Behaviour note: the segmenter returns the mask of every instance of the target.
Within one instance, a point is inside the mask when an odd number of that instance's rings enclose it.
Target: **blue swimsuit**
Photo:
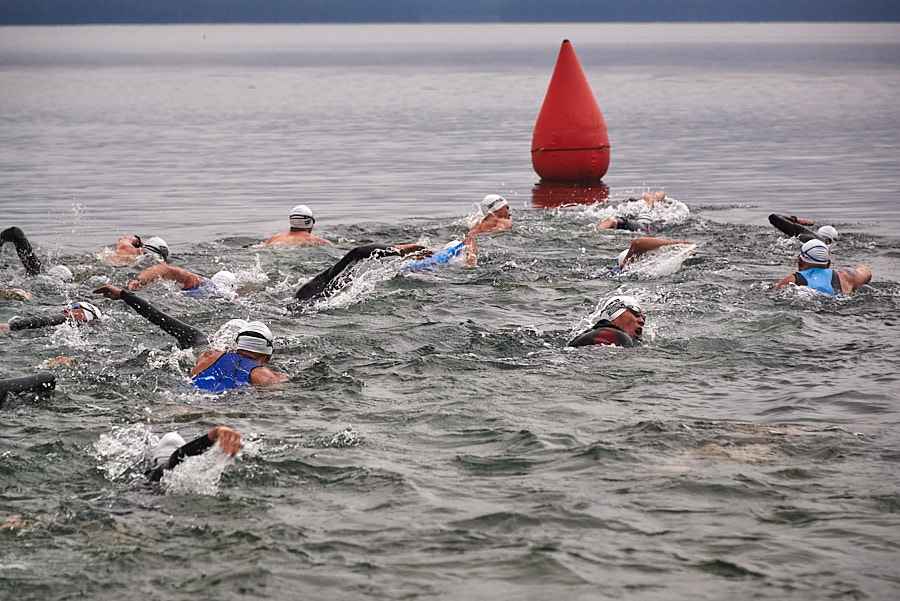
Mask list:
[[[183,294],[188,297],[195,298],[223,298],[224,295],[218,285],[210,280],[208,280],[198,285],[190,288],[183,291]]]
[[[811,268],[794,273],[795,283],[799,286],[806,286],[825,294],[832,295],[842,292],[842,288],[839,276],[835,270],[819,268]]]
[[[456,244],[424,259],[409,262],[400,266],[401,271],[413,271],[415,272],[435,269],[445,264],[449,263],[451,259],[461,254],[464,246],[462,242]]]
[[[203,371],[193,376],[192,382],[195,387],[208,392],[221,392],[227,390],[240,388],[251,385],[250,374],[253,369],[262,365],[258,362],[246,356],[231,352],[226,352],[211,365]]]

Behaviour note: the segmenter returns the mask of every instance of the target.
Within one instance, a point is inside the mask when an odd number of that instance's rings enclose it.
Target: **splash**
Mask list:
[[[166,494],[187,494],[213,496],[217,494],[222,473],[227,467],[233,463],[234,459],[223,454],[218,444],[201,455],[186,458],[175,468],[165,472],[160,482]]]
[[[141,463],[148,460],[151,452],[159,440],[143,423],[124,427],[114,426],[108,434],[102,434],[99,439],[92,447],[92,455],[98,462],[97,467],[109,481],[115,481],[138,468]]]

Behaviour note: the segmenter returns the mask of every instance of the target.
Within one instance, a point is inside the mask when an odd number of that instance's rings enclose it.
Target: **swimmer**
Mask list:
[[[273,371],[264,365],[271,360],[274,348],[274,338],[266,325],[256,321],[243,324],[235,336],[233,350],[207,349],[200,354],[190,374],[193,386],[208,392],[219,392],[251,385],[258,386],[269,386],[287,381],[286,375]],[[207,345],[209,340],[205,333],[195,327],[180,321],[166,314],[132,292],[108,285],[94,289],[95,293],[114,300],[121,299],[140,315],[161,328],[165,332],[175,337],[180,348],[184,349]]]
[[[815,239],[804,243],[797,258],[798,264],[798,271],[784,278],[774,286],[774,290],[778,290],[787,285],[805,286],[828,295],[835,295],[839,293],[850,293],[871,280],[872,274],[870,269],[863,265],[857,265],[855,269],[843,270],[830,269],[831,262],[829,249],[822,241]]]
[[[627,347],[633,347],[635,342],[641,338],[643,326],[645,322],[645,316],[637,301],[632,296],[614,296],[606,301],[603,306],[597,322],[593,325],[591,329],[579,335],[566,345],[573,347],[596,345],[609,345]]]
[[[130,291],[135,291],[152,282],[161,279],[173,281],[179,285],[186,296],[197,298],[222,298],[235,293],[236,277],[232,272],[224,270],[218,272],[208,279],[192,272],[163,263],[159,263],[146,269],[128,283],[126,288]]]
[[[218,443],[222,453],[233,458],[243,445],[240,433],[224,426],[216,426],[207,433],[187,443],[183,439],[177,432],[169,432],[160,440],[155,449],[153,460],[153,467],[144,474],[148,482],[159,482],[166,470],[171,470],[181,463],[185,457],[200,455]]]
[[[19,227],[11,227],[0,232],[0,249],[7,242],[12,242],[28,276],[35,276],[39,274],[44,270],[41,262],[35,255],[31,245],[24,233]]]
[[[155,257],[158,261],[168,262],[169,256],[169,249],[166,243],[162,238],[156,237],[149,238],[145,243],[141,238],[135,235],[127,235],[119,238],[114,251],[108,251],[101,256],[105,261],[113,263],[124,263],[129,264],[134,262],[143,255],[149,255]]]
[[[665,191],[658,191],[647,194],[638,199],[628,199],[631,201],[643,200],[647,206],[646,211],[642,211],[635,220],[623,217],[615,218],[615,217],[604,219],[595,229],[615,229],[626,230],[650,234],[650,230],[652,223],[652,217],[651,212],[655,203],[664,200],[665,196]]]
[[[445,266],[458,256],[465,256],[465,266],[471,268],[477,265],[478,252],[476,240],[473,236],[467,236],[462,242],[456,241],[449,243],[444,249],[425,258],[407,261],[400,266],[400,270],[406,272],[415,272],[432,271],[440,267]]]
[[[496,194],[487,194],[480,203],[480,208],[482,216],[476,224],[469,229],[468,236],[473,236],[479,234],[509,230],[513,227],[508,203],[504,197]]]
[[[307,205],[297,205],[292,209],[289,217],[290,227],[288,231],[281,232],[270,237],[263,243],[267,245],[278,244],[286,246],[315,245],[318,244],[331,244],[329,240],[313,235],[312,231],[315,219],[311,210]]]
[[[0,333],[30,329],[34,329],[58,325],[67,322],[77,325],[89,323],[98,323],[102,317],[100,310],[90,302],[72,302],[58,314],[35,317],[14,319],[7,323],[0,324]]]
[[[430,253],[426,246],[418,244],[402,244],[398,245],[368,244],[353,249],[331,267],[317,274],[298,289],[288,307],[290,309],[296,309],[303,303],[318,298],[327,296],[341,289],[345,281],[344,275],[359,262],[370,257],[395,256],[404,256],[418,252]]]
[[[74,278],[72,271],[64,265],[56,265],[45,272],[43,264],[35,254],[28,239],[19,227],[10,227],[0,233],[0,250],[6,242],[12,243],[15,247],[17,254],[25,269],[26,275],[34,277],[42,273],[64,282],[71,282]]]
[[[781,214],[772,214],[767,218],[771,224],[778,229],[789,236],[799,238],[803,243],[814,239],[819,240],[829,245],[835,242],[838,238],[838,232],[833,226],[827,225],[821,227],[815,232],[803,226],[811,226],[815,224],[811,221]]]
[[[653,237],[643,237],[634,239],[631,243],[628,249],[621,252],[617,258],[618,270],[623,269],[628,262],[632,261],[640,256],[665,246],[684,244],[694,244],[694,242],[687,240],[674,241]]]

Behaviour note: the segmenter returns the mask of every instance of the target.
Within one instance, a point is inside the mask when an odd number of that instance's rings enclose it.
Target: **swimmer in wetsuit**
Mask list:
[[[614,229],[625,230],[650,234],[650,230],[652,223],[652,216],[650,212],[656,202],[662,201],[665,197],[665,191],[658,191],[656,192],[647,194],[638,199],[628,199],[632,201],[643,200],[647,206],[647,210],[640,213],[635,220],[623,217],[613,217],[604,219],[595,229]]]
[[[768,218],[769,222],[775,227],[787,235],[792,237],[796,237],[803,242],[814,240],[818,240],[830,245],[838,239],[838,232],[833,226],[827,225],[821,227],[815,232],[803,226],[812,226],[813,222],[811,221],[781,214],[771,214]]]
[[[644,314],[634,297],[626,296],[614,296],[605,302],[601,310],[599,321],[594,324],[591,329],[579,335],[566,345],[573,347],[596,345],[607,345],[627,347],[633,347],[635,342],[641,338],[644,322]]]
[[[327,296],[341,289],[346,283],[345,277],[352,268],[362,260],[372,257],[395,256],[404,256],[416,252],[430,252],[425,246],[418,244],[387,245],[381,244],[369,244],[354,248],[343,256],[337,263],[316,275],[299,288],[287,308],[293,310],[300,308],[307,302]]]
[[[100,310],[93,304],[86,302],[73,302],[57,314],[35,317],[13,319],[8,323],[0,324],[0,332],[7,332],[40,328],[59,325],[68,321],[74,324],[81,324],[98,321],[102,318]]]
[[[805,242],[798,257],[798,271],[784,278],[774,287],[776,291],[787,285],[805,286],[828,295],[835,295],[839,293],[849,293],[870,281],[872,276],[871,270],[863,265],[858,265],[855,269],[845,270],[836,270],[830,269],[831,262],[829,248],[818,239]]]
[[[74,277],[70,269],[63,265],[56,265],[45,272],[43,264],[35,254],[28,239],[19,227],[11,227],[0,232],[0,250],[7,241],[13,244],[27,276],[34,277],[44,273],[61,281],[68,282],[72,281]],[[31,293],[19,288],[0,290],[0,296],[14,300],[31,300]]]
[[[162,477],[165,471],[175,468],[186,457],[200,455],[212,447],[217,441],[223,454],[233,457],[243,446],[240,434],[233,430],[224,426],[216,426],[206,434],[186,443],[177,432],[171,432],[165,435],[157,445],[154,454],[154,466],[144,474],[149,482],[158,482]]]
[[[266,386],[282,383],[287,380],[287,376],[272,370],[265,366],[271,359],[274,346],[272,334],[262,322],[245,322],[234,337],[234,350],[207,349],[200,354],[191,372],[192,382],[198,389],[214,392],[243,387],[247,385]],[[175,337],[180,348],[185,349],[205,345],[209,342],[205,333],[164,313],[132,292],[107,285],[95,289],[94,293],[113,299],[121,299],[139,314]]]

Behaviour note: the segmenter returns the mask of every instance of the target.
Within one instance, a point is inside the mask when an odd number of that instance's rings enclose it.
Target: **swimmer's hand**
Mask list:
[[[230,428],[223,426],[216,426],[207,434],[208,438],[214,443],[218,441],[220,447],[223,453],[229,456],[234,457],[238,451],[240,451],[243,445],[240,434]]]
[[[110,285],[105,285],[97,288],[93,290],[93,293],[101,295],[109,299],[116,300],[120,298],[123,289]]]
[[[428,252],[429,254],[425,256],[431,256],[431,252],[426,246],[419,244],[399,244],[394,246],[400,253],[401,256],[405,256],[411,253],[416,252]]]
[[[126,288],[130,291],[134,291],[139,289],[143,286],[142,285],[141,281],[138,279],[133,279],[127,284]]]

